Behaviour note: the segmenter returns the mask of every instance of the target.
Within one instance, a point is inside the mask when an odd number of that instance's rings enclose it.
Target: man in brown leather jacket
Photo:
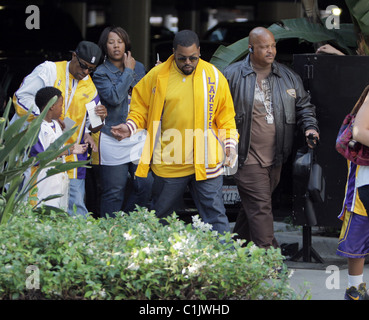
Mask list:
[[[311,104],[309,94],[305,91],[300,77],[289,68],[275,61],[276,49],[276,44],[273,34],[267,29],[258,26],[249,33],[249,54],[243,61],[237,62],[227,67],[223,72],[228,81],[233,98],[236,114],[236,123],[240,136],[238,149],[239,155],[239,168],[234,177],[239,191],[242,203],[242,209],[238,215],[234,231],[239,237],[253,242],[260,247],[267,248],[271,246],[278,247],[273,228],[272,194],[279,182],[282,165],[291,153],[296,126],[300,128],[307,138],[311,133],[319,141],[319,130],[315,114],[315,106]]]

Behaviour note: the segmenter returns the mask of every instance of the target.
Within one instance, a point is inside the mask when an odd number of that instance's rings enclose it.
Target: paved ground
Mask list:
[[[314,263],[304,263],[300,262],[296,263],[292,262],[286,262],[290,269],[294,271],[290,280],[291,287],[295,289],[296,292],[302,294],[308,289],[311,300],[343,300],[344,295],[347,284],[347,265],[337,263],[337,261],[333,261],[330,265],[325,264],[319,267]],[[364,281],[369,282],[369,265],[366,263],[364,271]],[[300,288],[306,288],[303,290]]]
[[[302,257],[295,261],[286,260],[286,264],[293,273],[290,279],[290,284],[293,289],[302,296],[307,290],[310,300],[343,300],[344,295],[347,285],[347,260],[343,257],[337,256],[336,252],[338,240],[338,236],[321,236],[318,226],[311,229],[311,248],[317,253],[323,262],[317,262],[312,255],[304,258]],[[298,250],[302,250],[304,241],[303,231],[303,227],[296,227],[280,222],[275,222],[274,226],[275,230],[275,235],[280,245],[285,244],[298,246]],[[364,280],[369,285],[369,259],[365,266],[364,271]],[[285,257],[290,258],[290,256]]]
[[[286,261],[288,268],[293,271],[290,281],[290,285],[298,293],[303,294],[308,288],[311,300],[343,300],[344,293],[347,285],[347,261],[344,257],[336,256],[336,250],[338,241],[338,237],[328,237],[320,236],[316,228],[312,228],[311,246],[318,254],[322,258],[323,262],[318,262],[311,256],[311,260],[300,258],[297,262],[293,261]],[[303,246],[303,235],[301,227],[295,229],[283,223],[275,223],[275,235],[280,245],[284,243],[291,244],[298,243],[300,250]],[[369,285],[369,264],[365,264],[364,279]]]

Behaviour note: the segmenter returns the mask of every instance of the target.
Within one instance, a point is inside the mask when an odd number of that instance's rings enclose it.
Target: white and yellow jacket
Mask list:
[[[32,107],[32,112],[28,120],[30,122],[41,113],[39,109],[35,104],[35,96],[38,90],[46,86],[53,86],[57,88],[62,92],[63,98],[63,111],[61,117],[62,121],[66,116],[73,120],[78,128],[70,139],[65,143],[67,144],[76,142],[77,144],[84,143],[84,138],[86,122],[86,104],[94,100],[97,104],[100,99],[96,88],[90,76],[86,76],[83,80],[77,81],[69,72],[69,62],[65,61],[54,62],[46,61],[37,66],[23,81],[20,87],[15,93],[13,99],[13,103],[16,113],[12,121],[27,114],[28,110]],[[85,179],[86,168],[80,167],[68,171],[69,179]],[[65,158],[67,162],[87,160],[87,152],[82,155],[77,155],[73,154]],[[70,107],[66,108],[66,89],[75,87],[75,92],[71,98]]]

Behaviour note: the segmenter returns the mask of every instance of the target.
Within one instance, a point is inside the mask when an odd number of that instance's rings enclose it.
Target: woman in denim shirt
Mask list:
[[[128,139],[118,141],[111,134],[111,127],[125,121],[128,113],[130,101],[130,93],[133,88],[145,74],[145,69],[142,63],[135,61],[130,52],[131,46],[129,37],[126,31],[120,27],[108,27],[103,30],[98,43],[105,56],[104,62],[98,67],[93,76],[93,80],[98,91],[102,104],[106,106],[108,113],[104,125],[98,138],[99,149],[98,154],[93,155],[93,159],[97,159],[100,166],[100,177],[102,190],[100,208],[100,214],[103,218],[107,213],[110,217],[115,212],[122,210],[128,212],[133,210],[136,204],[147,207],[151,194],[152,177],[144,178],[136,177],[135,173],[142,150],[146,136],[146,131],[142,131]],[[129,173],[133,182],[133,189],[131,194],[127,197],[126,187]]]

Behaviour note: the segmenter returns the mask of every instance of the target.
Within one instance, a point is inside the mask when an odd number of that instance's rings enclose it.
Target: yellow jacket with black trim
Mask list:
[[[194,86],[194,163],[196,180],[203,180],[218,176],[223,173],[224,147],[236,147],[238,140],[238,135],[235,122],[235,112],[232,98],[227,81],[218,69],[200,58],[193,77]],[[150,168],[154,147],[158,137],[161,133],[160,128],[161,118],[164,106],[170,70],[174,59],[173,54],[168,60],[152,69],[133,89],[131,107],[126,122],[133,134],[140,129],[147,129],[148,134],[136,173],[140,177],[146,177]]]

